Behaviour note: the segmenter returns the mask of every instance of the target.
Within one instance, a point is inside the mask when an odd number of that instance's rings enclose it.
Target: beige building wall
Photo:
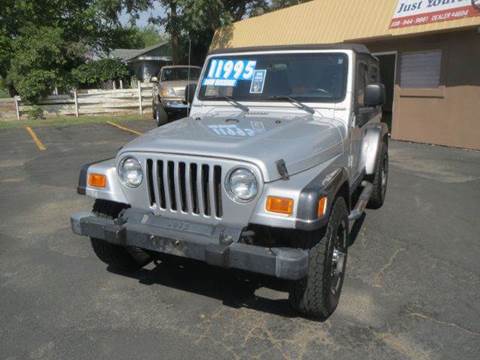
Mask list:
[[[437,144],[465,148],[480,149],[480,35],[474,30],[419,37],[414,37],[385,41],[365,42],[372,52],[398,51],[397,66],[392,126],[392,137],[396,139]],[[442,49],[442,59],[440,83],[440,87],[433,89],[406,89],[401,87],[399,79],[400,60],[402,52],[431,50]]]
[[[464,18],[396,29],[389,28],[398,0],[314,0],[303,4],[294,6],[237,22],[230,26],[217,31],[211,45],[212,48],[238,47],[268,45],[297,44],[324,44],[340,42],[359,42],[365,39],[380,38],[391,38],[409,35],[469,28],[480,25],[480,16]]]

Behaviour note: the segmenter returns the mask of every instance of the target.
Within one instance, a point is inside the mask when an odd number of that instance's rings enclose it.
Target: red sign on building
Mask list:
[[[436,22],[454,20],[469,17],[480,16],[480,0],[399,0],[397,4],[396,10],[390,25],[391,29],[420,25]]]

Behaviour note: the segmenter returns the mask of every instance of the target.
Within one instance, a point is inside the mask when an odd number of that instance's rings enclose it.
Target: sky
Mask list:
[[[137,26],[141,27],[145,27],[148,23],[148,19],[152,16],[157,17],[161,14],[163,13],[163,9],[159,6],[158,5],[151,9],[147,11],[140,13],[140,18],[136,21]],[[125,25],[128,23],[129,19],[129,15],[125,13],[123,13],[120,17],[120,21]]]
[[[161,6],[159,6],[158,2],[154,2],[155,5],[153,9],[150,9],[146,11],[139,14],[140,16],[139,21],[138,19],[136,23],[138,27],[144,27],[149,24],[148,23],[148,19],[152,16],[157,17],[160,15],[164,13],[164,8],[163,10]],[[120,16],[120,21],[125,25],[129,22],[129,18],[128,14],[124,13]],[[267,3],[272,3],[270,2],[272,1],[268,0]]]

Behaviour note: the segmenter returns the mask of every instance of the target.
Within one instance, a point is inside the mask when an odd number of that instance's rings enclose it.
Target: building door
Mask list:
[[[379,59],[380,63],[380,70],[381,82],[385,85],[386,91],[386,102],[383,108],[383,121],[387,123],[391,133],[392,128],[393,114],[394,98],[394,94],[396,74],[397,52],[393,52],[391,53],[383,53],[373,54]]]

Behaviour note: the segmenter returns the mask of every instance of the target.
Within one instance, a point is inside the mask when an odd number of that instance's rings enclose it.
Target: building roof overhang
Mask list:
[[[209,52],[210,55],[219,54],[237,53],[244,52],[255,52],[278,51],[301,50],[349,50],[353,51],[357,53],[370,54],[369,49],[364,45],[360,44],[340,43],[334,44],[312,44],[290,45],[282,45],[260,46],[234,48],[216,49]]]

